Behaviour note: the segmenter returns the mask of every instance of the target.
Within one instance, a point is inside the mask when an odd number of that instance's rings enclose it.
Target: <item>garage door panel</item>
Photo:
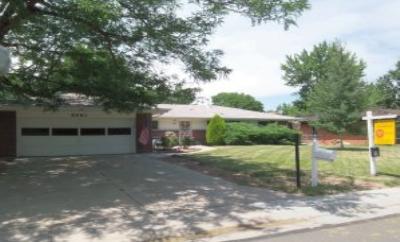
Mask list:
[[[19,122],[19,129],[18,154],[22,156],[46,156],[69,155],[81,155],[104,154],[116,154],[131,153],[135,152],[135,140],[134,127],[135,123],[133,118],[130,119],[126,118],[104,118],[100,119],[52,118],[45,119],[41,118],[25,118]],[[49,136],[30,136],[22,135],[21,130],[27,128],[48,128],[51,130],[56,128],[66,129],[70,128],[79,130],[77,135],[69,136],[55,136],[52,131]],[[130,135],[107,135],[108,128],[130,128]],[[106,131],[101,135],[80,135],[81,129],[102,128]],[[85,134],[92,134],[90,131]]]
[[[42,156],[51,155],[49,156],[58,155],[65,155],[74,154],[73,152],[77,145],[79,141],[78,136],[72,137],[65,137],[59,136],[61,137],[47,136],[43,137],[37,136],[22,136],[22,148],[23,156]]]

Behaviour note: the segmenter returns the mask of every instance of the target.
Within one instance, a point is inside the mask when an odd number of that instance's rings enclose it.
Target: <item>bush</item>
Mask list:
[[[181,145],[185,147],[187,147],[193,144],[194,142],[192,138],[193,137],[187,136],[185,136],[181,138]]]
[[[217,115],[215,115],[210,121],[207,127],[206,138],[206,140],[207,144],[212,145],[223,145],[224,143],[224,139],[226,127],[226,123],[225,123],[224,119]]]
[[[292,144],[297,136],[298,132],[285,126],[274,124],[270,124],[266,126],[259,126],[255,124],[249,123],[239,122],[241,123],[228,123],[226,127],[226,131],[224,137],[224,143],[228,145],[238,145],[261,144]]]
[[[169,131],[166,131],[161,139],[162,145],[165,148],[171,148],[179,144],[178,139],[178,138],[175,132]]]

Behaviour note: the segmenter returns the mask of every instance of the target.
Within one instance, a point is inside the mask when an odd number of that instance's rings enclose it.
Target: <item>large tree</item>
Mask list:
[[[391,70],[386,74],[379,78],[374,85],[375,93],[377,93],[379,97],[375,104],[381,107],[397,109],[400,108],[400,60],[396,64],[395,69]]]
[[[311,51],[303,50],[301,53],[287,56],[286,62],[280,66],[284,73],[283,78],[286,81],[286,85],[299,88],[298,95],[299,93],[299,99],[294,102],[294,105],[302,109],[306,110],[306,101],[309,94],[316,84],[327,78],[331,69],[331,64],[337,57],[338,53],[340,53],[347,56],[347,58],[354,59],[355,64],[362,70],[365,68],[365,63],[357,59],[351,53],[347,53],[341,43],[336,41],[337,42],[330,43],[325,41],[315,46]]]
[[[201,90],[200,88],[196,87],[185,87],[183,82],[173,84],[173,88],[172,86],[169,94],[164,96],[166,98],[161,100],[162,103],[175,104],[190,104],[194,102],[195,101],[198,94]]]
[[[315,126],[324,128],[334,133],[338,134],[341,138],[341,146],[343,146],[343,141],[342,137],[345,133],[350,131],[354,124],[358,122],[367,104],[368,100],[366,94],[366,84],[363,80],[365,66],[364,62],[358,59],[356,55],[346,50],[339,42],[329,43],[325,42],[314,47],[311,53],[304,51],[299,55],[289,58],[288,63],[284,66],[287,71],[286,76],[288,83],[294,86],[300,87],[300,92],[304,106],[308,112],[317,116],[317,120],[314,123]]]
[[[215,105],[230,107],[239,108],[248,110],[259,111],[261,112],[265,110],[264,109],[263,104],[252,96],[247,94],[241,93],[228,93],[224,92],[216,95],[212,97],[212,103]]]
[[[304,116],[308,114],[303,110],[296,106],[295,104],[291,103],[284,103],[277,106],[276,111],[278,113],[280,113],[284,115],[295,116]]]
[[[307,0],[256,0],[250,1],[242,0],[102,0],[1,0],[0,5],[0,44],[9,48],[14,58],[14,64],[10,74],[6,77],[0,77],[0,96],[13,96],[17,98],[33,98],[37,101],[57,105],[60,101],[59,94],[72,92],[87,95],[106,108],[122,110],[132,110],[139,107],[146,107],[163,99],[170,91],[169,76],[160,71],[160,66],[172,63],[181,63],[185,72],[198,81],[209,81],[215,79],[220,75],[226,75],[230,70],[218,61],[223,51],[207,49],[208,39],[214,29],[223,22],[223,17],[232,12],[248,16],[255,23],[274,21],[281,23],[286,27],[295,23],[295,19],[309,6]]]

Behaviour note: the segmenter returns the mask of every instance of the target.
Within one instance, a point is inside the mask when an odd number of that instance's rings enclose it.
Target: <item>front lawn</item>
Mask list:
[[[292,193],[297,191],[295,184],[295,176],[294,147],[290,146],[256,145],[254,146],[233,146],[219,147],[215,150],[202,153],[186,155],[182,157],[177,157],[172,160],[193,169],[216,176],[220,176],[224,178],[240,184],[273,189]],[[302,187],[301,192],[308,195],[323,194],[329,194],[346,191],[372,189],[386,187],[396,186],[400,185],[400,146],[385,146],[381,147],[381,156],[378,162],[378,176],[374,177],[369,176],[369,169],[368,148],[363,146],[348,147],[342,150],[337,150],[338,154],[336,162],[331,163],[323,161],[319,161],[320,186],[315,190],[310,187],[311,160],[310,162],[311,146],[303,145],[301,148]]]

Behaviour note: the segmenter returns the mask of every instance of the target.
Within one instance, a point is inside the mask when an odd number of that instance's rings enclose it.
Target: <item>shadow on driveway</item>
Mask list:
[[[120,155],[115,156],[52,158],[34,158],[20,159],[8,167],[6,171],[0,175],[0,241],[27,241],[31,242],[54,241],[143,241],[154,240],[165,237],[178,237],[188,233],[195,234],[205,233],[209,229],[237,224],[244,226],[250,222],[249,213],[267,216],[269,211],[289,210],[297,206],[312,207],[320,211],[349,217],[355,209],[371,209],[367,206],[359,207],[359,199],[356,195],[347,197],[338,202],[334,197],[320,198],[297,198],[287,194],[264,189],[239,186],[215,177],[207,176],[185,168],[163,162],[153,155]]]

